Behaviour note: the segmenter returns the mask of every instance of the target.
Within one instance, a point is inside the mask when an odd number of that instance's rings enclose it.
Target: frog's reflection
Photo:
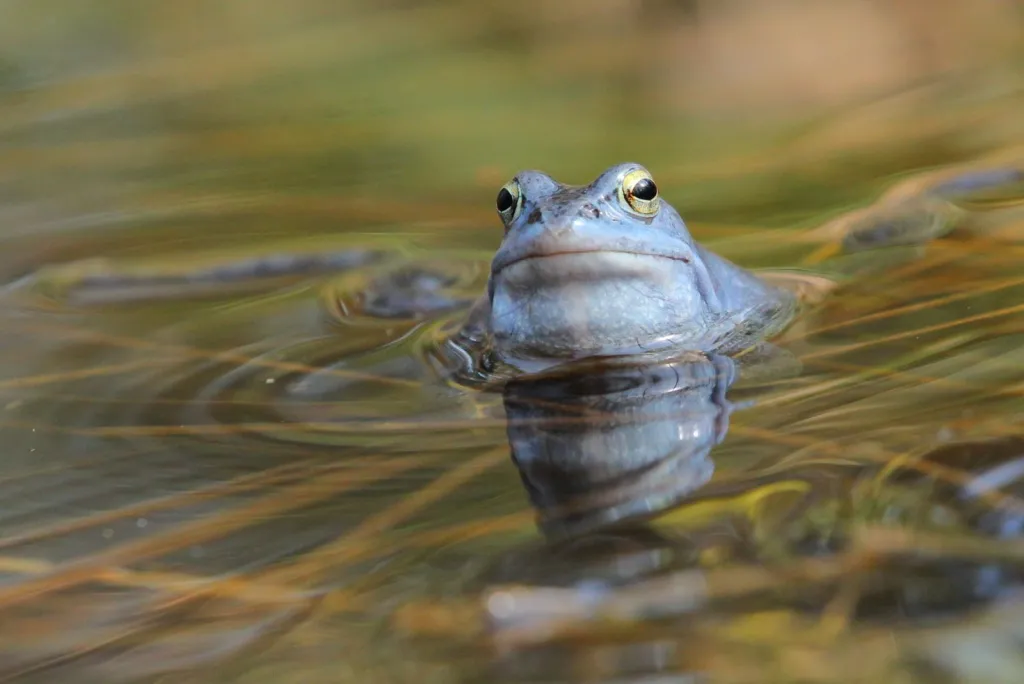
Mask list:
[[[715,467],[709,453],[726,437],[732,407],[725,394],[738,376],[734,360],[695,354],[654,363],[596,360],[510,381],[503,390],[511,453],[546,541],[529,549],[521,548],[502,557],[489,580],[537,587],[562,588],[581,601],[694,565],[706,539],[670,539],[647,522],[650,517],[680,504],[710,481]],[[595,645],[609,671],[603,674],[628,677],[679,668],[678,654],[665,652],[665,643],[636,643]],[[531,679],[574,667],[572,658],[555,644],[498,661],[499,678]],[[489,610],[499,632],[540,626],[559,619],[565,600],[544,601],[541,590],[526,608],[503,616]]]
[[[709,453],[726,435],[731,408],[724,395],[736,376],[731,358],[693,355],[662,363],[648,365],[595,361],[540,375],[523,376],[507,384],[504,395],[512,457],[538,515],[540,527],[549,538],[571,536],[662,510],[706,483],[714,472]]]

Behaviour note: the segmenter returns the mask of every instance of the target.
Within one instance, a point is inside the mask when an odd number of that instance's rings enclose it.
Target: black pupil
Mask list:
[[[514,207],[515,200],[510,191],[506,188],[502,188],[498,193],[496,202],[498,211],[503,213]]]
[[[636,182],[632,187],[631,194],[635,197],[642,200],[647,201],[653,200],[657,195],[657,185],[650,179],[644,178]]]

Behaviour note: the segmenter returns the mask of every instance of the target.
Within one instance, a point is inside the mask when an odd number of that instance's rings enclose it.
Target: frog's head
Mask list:
[[[489,286],[492,331],[500,351],[515,357],[571,357],[641,351],[682,335],[695,335],[708,319],[709,301],[701,256],[679,213],[662,199],[651,173],[636,163],[626,163],[610,167],[588,186],[565,186],[540,171],[522,171],[498,192],[496,205],[505,229],[504,240],[493,258]]]

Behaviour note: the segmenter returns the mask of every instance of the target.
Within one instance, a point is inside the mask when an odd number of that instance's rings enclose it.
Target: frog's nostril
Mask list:
[[[588,216],[594,218],[599,218],[601,214],[600,210],[593,204],[588,202],[584,204],[581,208],[580,213],[583,216]]]

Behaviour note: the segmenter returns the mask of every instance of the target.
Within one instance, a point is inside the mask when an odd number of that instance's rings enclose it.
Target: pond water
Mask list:
[[[720,15],[701,2],[501,3],[332,3],[304,0],[286,10],[267,2],[139,6],[130,2],[70,3],[53,15],[21,2],[0,7],[0,317],[0,495],[0,680],[23,682],[599,681],[604,682],[1015,682],[1021,666],[1024,569],[1024,185],[1010,183],[929,206],[914,203],[933,174],[1024,165],[1019,6],[1006,2],[970,20],[945,5],[935,21],[959,28],[960,67],[895,57],[909,27],[854,4],[834,15],[785,3],[771,16],[742,4]],[[700,354],[572,369],[534,378],[497,371],[449,338],[485,285],[502,229],[493,208],[496,191],[521,168],[542,168],[567,183],[587,183],[609,164],[642,161],[703,245],[803,290],[806,306],[769,352],[712,360]],[[756,36],[786,44],[814,22],[822,36],[874,35],[889,52],[878,66],[840,59],[820,45],[779,65],[740,48]],[[821,259],[846,227],[892,220],[893,212],[915,224],[952,228],[927,243]],[[395,285],[408,267],[440,275],[431,315],[405,315]],[[219,282],[195,276],[267,260],[306,267],[288,276]],[[815,49],[834,62],[821,74],[792,65],[814,62]]]

